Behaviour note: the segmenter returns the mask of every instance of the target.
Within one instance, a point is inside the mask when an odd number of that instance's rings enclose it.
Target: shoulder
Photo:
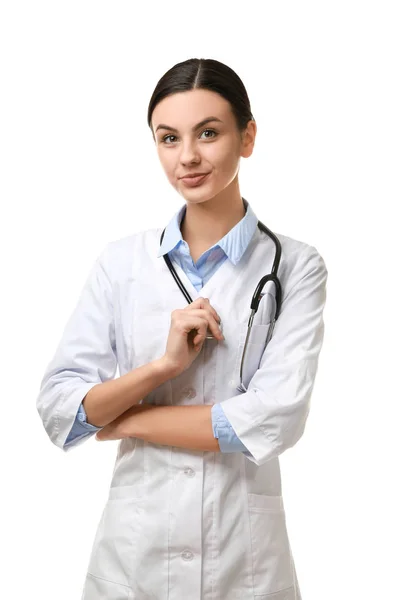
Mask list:
[[[326,268],[325,262],[318,249],[314,246],[298,239],[279,233],[275,233],[281,244],[282,252],[282,259],[294,266],[303,266],[310,262],[314,264],[319,263]]]
[[[283,234],[278,232],[274,232],[276,236],[280,242],[282,250],[282,256],[284,256],[286,260],[294,260],[301,255],[305,256],[319,253],[316,247],[303,241]]]
[[[140,260],[140,256],[144,253],[154,254],[159,244],[162,228],[153,228],[141,231],[107,242],[103,247],[96,260],[104,270],[110,279],[113,280],[126,277],[129,273],[134,260]]]
[[[307,277],[315,274],[322,280],[327,278],[328,272],[326,264],[324,259],[319,251],[315,246],[298,239],[273,231],[273,232],[278,239],[281,245],[281,259],[278,271],[280,278],[284,281],[285,289],[289,291],[302,280]],[[263,241],[267,241],[267,235],[262,232]]]

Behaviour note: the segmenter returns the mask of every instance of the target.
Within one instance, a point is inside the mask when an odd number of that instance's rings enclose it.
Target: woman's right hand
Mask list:
[[[163,359],[167,362],[175,374],[175,376],[180,374],[188,368],[199,353],[209,330],[214,335],[217,340],[223,340],[224,337],[219,327],[220,317],[212,306],[207,298],[200,297],[183,309],[176,309],[172,311],[169,335],[167,340],[166,349]]]

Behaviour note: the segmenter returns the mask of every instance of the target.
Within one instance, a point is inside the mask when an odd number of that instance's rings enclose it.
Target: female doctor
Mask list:
[[[81,600],[262,600],[299,600],[301,596],[287,530],[281,483],[279,456],[298,441],[305,428],[324,332],[323,312],[326,296],[327,267],[315,247],[270,230],[258,220],[249,202],[241,196],[238,178],[240,159],[252,155],[257,128],[243,82],[233,70],[214,59],[190,59],[175,65],[158,81],[148,107],[148,122],[161,164],[170,183],[186,201],[165,227],[147,230],[107,243],[94,264],[41,383],[36,406],[50,440],[66,452],[96,434],[96,440],[120,440],[109,495],[96,532]]]

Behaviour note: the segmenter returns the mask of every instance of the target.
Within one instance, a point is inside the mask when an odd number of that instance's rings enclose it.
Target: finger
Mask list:
[[[217,322],[220,323],[221,319],[216,310],[212,307],[208,298],[200,297],[199,297],[190,305],[187,307],[194,307],[203,308],[207,310],[210,310],[214,317]]]
[[[203,298],[199,298],[185,309],[178,309],[172,312],[174,321],[176,324],[181,326],[186,334],[189,334],[193,329],[197,327],[192,319],[195,317],[206,318],[207,320],[210,331],[215,338],[222,340],[225,339],[213,315],[210,310],[210,305]],[[194,308],[196,304],[200,307],[202,304],[206,308]]]
[[[197,319],[201,319],[202,322],[206,323],[206,330],[208,326],[212,334],[218,339],[222,340],[224,337],[218,325],[212,316],[211,317],[208,311],[204,309],[193,309],[193,310],[182,314],[182,318],[186,319],[187,325],[187,332],[194,328],[198,329],[197,320],[193,320],[193,318]],[[205,330],[205,336],[207,334]]]
[[[207,306],[212,313],[214,317],[218,323],[221,321],[220,317],[215,309],[212,307],[208,298],[203,298],[201,299],[205,301],[206,304],[204,305]]]
[[[180,320],[176,324],[187,337],[187,340],[192,342],[194,345],[200,341],[202,334],[205,338],[208,322],[204,315],[204,311],[200,310],[194,310],[189,312],[182,314]]]
[[[207,318],[209,321],[209,325],[212,332],[214,334],[217,332],[219,335],[219,329],[218,325],[220,324],[221,320],[216,311],[206,302],[201,304],[203,304],[204,308],[193,308],[189,311],[186,311],[187,313],[194,314],[201,316],[205,313],[207,314]]]
[[[200,318],[201,322],[197,330],[196,329],[196,334],[193,339],[193,344],[197,350],[198,349],[199,349],[206,338],[208,325],[208,321],[205,319]]]

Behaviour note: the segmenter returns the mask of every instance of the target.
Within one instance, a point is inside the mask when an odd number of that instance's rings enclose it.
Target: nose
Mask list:
[[[182,164],[198,163],[200,159],[200,154],[197,147],[195,143],[189,140],[182,143],[181,147],[180,160]]]

